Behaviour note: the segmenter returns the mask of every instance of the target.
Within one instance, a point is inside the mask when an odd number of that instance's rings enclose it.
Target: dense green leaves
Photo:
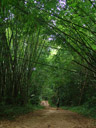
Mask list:
[[[90,0],[86,1],[82,0],[72,1],[74,0],[68,0],[61,5],[60,1],[56,0],[55,1],[49,0],[44,0],[40,1],[36,0],[22,0],[18,1],[14,0],[2,0],[0,8],[0,52],[0,98],[1,104],[25,104],[29,102],[33,104],[38,104],[42,99],[46,99],[55,104],[59,96],[60,100],[60,105],[80,105],[85,103],[90,104],[89,106],[94,107],[96,97],[95,93],[96,89],[95,83],[96,85],[96,43],[96,2]]]

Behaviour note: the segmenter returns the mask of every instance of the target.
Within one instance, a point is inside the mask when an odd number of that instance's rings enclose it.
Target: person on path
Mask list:
[[[58,97],[56,105],[57,107],[57,111],[59,109],[60,103],[60,99]]]

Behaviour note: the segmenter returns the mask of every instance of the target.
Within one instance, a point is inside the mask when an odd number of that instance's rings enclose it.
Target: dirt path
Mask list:
[[[80,115],[67,110],[63,110],[61,109],[57,110],[54,108],[48,107],[50,108],[43,109],[45,110],[40,110],[32,112],[23,116],[21,116],[15,120],[13,121],[1,121],[0,124],[0,128],[96,128],[96,126],[95,122],[90,119],[88,119]]]

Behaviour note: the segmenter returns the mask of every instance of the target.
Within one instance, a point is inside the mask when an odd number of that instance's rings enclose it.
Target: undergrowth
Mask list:
[[[39,110],[45,108],[43,106],[37,105],[27,104],[29,105],[24,106],[20,106],[6,105],[7,106],[3,105],[0,105],[0,120],[4,119],[8,119],[9,120],[14,119],[18,116],[25,114],[26,114],[35,110]]]
[[[96,106],[89,108],[91,107],[89,107],[85,104],[81,106],[73,106],[69,107],[69,106],[62,107],[63,109],[70,110],[74,112],[76,112],[87,117],[91,118],[96,119]]]

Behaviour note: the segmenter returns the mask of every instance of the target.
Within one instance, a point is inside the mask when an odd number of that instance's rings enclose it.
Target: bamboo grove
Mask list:
[[[41,29],[41,28],[34,26],[35,25],[29,27],[27,26],[31,23],[30,21],[31,19],[26,22],[27,18],[30,17],[23,16],[22,12],[18,12],[20,11],[17,9],[14,10],[14,7],[15,3],[13,1],[12,3],[8,5],[2,1],[1,12],[1,21],[3,22],[0,22],[1,29],[0,34],[0,69],[0,95],[1,101],[4,101],[10,104],[21,102],[21,104],[25,104],[27,102],[28,98],[28,88],[29,90],[31,76],[34,69],[35,63],[33,62],[37,61],[40,55],[44,41],[43,42],[43,37],[40,37]],[[41,45],[40,49],[38,49],[38,45],[40,44]],[[14,5],[10,5],[13,4],[14,3]]]
[[[29,102],[30,96],[31,94],[37,96],[33,103],[37,103],[40,101],[40,97],[51,98],[51,102],[55,103],[59,92],[61,99],[61,105],[69,105],[73,104],[76,105],[80,105],[90,99],[94,103],[96,99],[96,93],[95,95],[96,87],[96,40],[96,0],[65,0],[62,5],[59,0],[44,0],[40,1],[36,0],[21,0],[17,1],[13,0],[2,0],[0,4],[0,100],[2,103],[13,104],[19,104],[23,105]],[[56,53],[51,57],[51,53],[54,48]],[[34,73],[35,68],[39,68],[35,72],[37,73]],[[72,89],[69,85],[73,84]],[[77,99],[76,99],[75,95],[78,95]],[[70,91],[67,93],[68,89]],[[70,92],[70,96],[68,96]]]

